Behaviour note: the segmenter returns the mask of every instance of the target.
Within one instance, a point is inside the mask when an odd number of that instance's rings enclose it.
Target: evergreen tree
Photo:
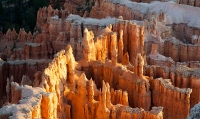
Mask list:
[[[31,28],[32,32],[36,24],[37,12],[40,7],[48,6],[49,4],[49,0],[31,0],[23,2],[23,0],[3,0],[6,5],[7,6],[8,6],[13,3],[14,7],[6,7],[4,8],[2,4],[2,1],[0,0],[0,27],[3,26],[3,32],[5,33],[9,27],[15,27],[15,28],[18,33],[18,29],[24,27],[27,33]]]

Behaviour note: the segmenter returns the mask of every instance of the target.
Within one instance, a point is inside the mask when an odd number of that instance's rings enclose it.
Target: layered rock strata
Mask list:
[[[130,71],[127,71],[125,67],[119,65],[115,66],[111,63],[113,62],[108,62],[108,61],[104,64],[97,61],[98,62],[92,62],[87,65],[89,66],[81,66],[84,72],[85,71],[87,75],[87,77],[92,77],[96,83],[98,88],[102,86],[102,82],[100,81],[104,80],[109,83],[111,88],[124,90],[128,92],[129,102],[130,106],[133,107],[140,107],[146,110],[147,110],[150,108],[151,104],[151,93],[149,89],[149,83],[144,77],[140,77],[141,75],[139,72],[142,72],[143,68],[141,68],[139,64],[135,71],[138,71],[138,75],[137,74]],[[135,90],[133,91],[132,89],[134,88]],[[134,79],[132,80],[129,79]]]
[[[54,98],[51,100],[54,102],[51,108],[43,108],[48,109],[52,109],[51,117],[47,113],[41,117],[46,118],[63,118],[68,117],[75,118],[79,118],[79,116],[86,118],[109,118],[110,116],[115,119],[115,115],[120,115],[120,117],[124,117],[123,110],[133,110],[130,108],[122,106],[124,105],[131,105],[134,107],[142,107],[148,110],[151,105],[151,96],[149,88],[149,83],[147,79],[143,76],[143,65],[144,60],[142,59],[141,55],[137,55],[137,60],[139,60],[135,62],[135,67],[133,68],[134,72],[128,70],[123,66],[117,63],[113,63],[113,59],[112,62],[107,60],[104,64],[97,61],[92,61],[86,66],[87,60],[88,59],[84,59],[76,65],[72,51],[71,47],[67,45],[66,50],[63,50],[56,54],[54,59],[45,70],[42,75],[42,79],[40,85],[46,92],[50,92]],[[152,116],[152,111],[146,115],[146,112],[142,113],[137,111],[138,114],[145,114],[140,118],[162,118],[161,113],[155,113],[154,112]],[[88,80],[85,75],[79,71],[84,71],[88,75],[89,75],[94,79],[97,84],[97,87],[102,87],[102,90],[97,90],[97,89],[92,80]],[[110,91],[110,87],[112,87],[115,89],[121,89],[128,92],[117,91],[118,93],[115,94],[116,91]],[[127,111],[127,118],[134,114],[133,112]],[[127,87],[135,87],[134,93],[132,89],[131,90]],[[188,112],[189,108],[184,108],[184,112]],[[119,104],[115,105],[111,103],[118,103],[123,104],[121,107]],[[153,110],[159,110],[163,108],[153,108]],[[157,90],[157,86],[151,88]],[[103,82],[104,79],[108,83]],[[162,105],[167,109],[166,105]],[[177,116],[172,115],[173,118]],[[189,101],[187,106],[189,107]],[[177,97],[178,99],[182,97]],[[88,67],[93,68],[89,69]],[[90,70],[91,72],[87,72]],[[104,75],[100,75],[103,73]],[[187,97],[187,101],[189,100]],[[185,117],[186,115],[182,115]],[[165,112],[168,113],[168,111]]]
[[[6,116],[10,118],[23,118],[19,116],[23,116],[25,118],[45,118],[43,119],[66,118],[95,118],[99,119],[106,118],[114,118],[112,119],[128,117],[129,118],[138,118],[145,119],[156,118],[163,119],[162,112],[163,107],[153,107],[151,111],[145,111],[142,109],[136,108],[132,108],[128,107],[128,93],[126,92],[110,90],[110,85],[102,80],[102,89],[100,90],[97,89],[92,79],[88,80],[83,72],[75,70],[81,68],[75,65],[76,63],[74,59],[71,47],[67,45],[66,50],[63,50],[56,54],[53,60],[45,70],[42,76],[40,87],[34,88],[27,86],[20,86],[17,84],[12,82],[11,85],[12,89],[17,89],[21,90],[21,95],[23,99],[20,100],[14,96],[11,97],[14,103],[19,100],[18,104],[4,106],[0,111],[0,115],[4,117]],[[12,94],[16,96],[18,90],[12,90]],[[11,109],[18,108],[14,111]],[[113,103],[118,103],[115,105],[111,104]],[[4,113],[3,110],[8,110]],[[24,106],[28,104],[31,106]]]
[[[164,55],[166,57],[171,57],[173,61],[178,62],[183,62],[196,61],[200,61],[200,58],[198,54],[199,54],[199,45],[185,44],[179,40],[173,37],[171,38],[169,38],[164,41],[164,44],[163,42],[159,43],[156,43],[159,50],[157,50],[159,54]],[[151,50],[150,49],[152,45],[153,44],[156,42],[145,42],[144,48],[147,55],[148,54],[149,54]]]
[[[10,60],[18,60],[33,59],[52,59],[53,57],[53,51],[54,51],[52,47],[49,42],[37,43],[27,42],[29,43],[25,43],[23,50],[22,48],[14,49],[14,50],[11,56],[10,55]]]
[[[16,119],[27,119],[38,118],[42,118],[42,114],[47,113],[47,111],[45,107],[48,107],[52,105],[52,98],[53,98],[51,94],[44,91],[40,88],[33,88],[30,86],[24,85],[26,86],[19,86],[19,84],[18,84],[14,82],[11,83],[12,91],[11,100],[13,100],[9,103],[13,103],[8,105],[7,105],[0,109],[0,118],[3,119],[9,119],[7,118]]]
[[[155,79],[151,80],[152,97],[153,97],[152,101],[153,105],[162,105],[164,108],[164,116],[166,119],[170,119],[174,118],[178,119],[182,119],[186,118],[189,114],[190,106],[190,95],[192,91],[192,90],[188,88],[182,89],[174,87],[169,80],[165,79],[158,78],[160,79]],[[175,113],[170,113],[173,111]]]
[[[30,33],[26,33],[26,32],[23,28],[21,29],[20,30],[18,35],[16,32],[14,28],[11,32],[11,28],[10,30],[9,28],[5,35],[5,39],[8,41],[16,41],[14,40],[23,41],[31,41],[32,39],[32,35],[30,31],[28,32]]]
[[[111,19],[110,18],[111,22],[115,20],[115,24],[113,26],[108,24],[106,28],[100,26],[99,24],[99,29],[94,29],[96,25],[84,23],[83,21],[79,21],[77,16],[73,16],[77,18],[73,18],[78,22],[83,22],[83,26],[83,28],[84,28],[88,27],[88,31],[89,30],[95,31],[92,34],[94,35],[89,35],[91,40],[91,46],[94,41],[95,48],[92,50],[96,50],[97,56],[96,54],[97,58],[95,59],[102,59],[102,57],[105,61],[106,56],[109,60],[111,57],[112,51],[115,46],[118,50],[119,55],[118,56],[120,61],[121,61],[123,56],[127,51],[130,55],[130,61],[132,64],[136,61],[135,60],[137,53],[141,53],[143,56],[144,54],[143,50],[144,46],[144,27],[141,27],[138,25],[129,21],[123,20]],[[81,53],[83,49],[80,48],[85,44],[81,41],[75,42],[77,39],[81,39],[81,35],[78,34],[84,34],[84,36],[87,34],[81,32],[83,29],[81,29],[81,23],[78,23],[76,27],[74,28],[75,24],[71,23],[71,27],[74,29],[70,29],[70,46],[71,44],[75,52],[76,53],[74,53],[77,60],[81,59]],[[67,23],[68,25],[70,23],[70,19],[68,19]],[[92,22],[97,22],[95,18]],[[101,47],[100,43],[101,44],[103,45]],[[71,36],[71,32],[73,33]],[[84,19],[82,20],[87,20],[85,19]],[[104,21],[104,19],[101,20]]]
[[[172,67],[170,66],[174,65],[174,61],[169,57],[168,58],[164,56],[159,54],[157,51],[157,44],[152,44],[151,53],[150,53],[148,57],[147,55],[147,64],[152,65],[163,66]]]
[[[200,98],[195,95],[199,95],[199,89],[200,87],[198,81],[199,83],[199,69],[195,69],[189,68],[185,66],[177,65],[178,66],[173,66],[169,68],[168,67],[152,66],[145,66],[144,72],[146,72],[143,74],[149,76],[153,78],[158,78],[163,77],[165,79],[170,79],[172,83],[175,87],[184,88],[191,88],[192,90],[192,92],[190,96],[190,103],[191,107],[192,107],[200,101]]]
[[[39,71],[43,71],[48,65],[51,60],[16,60],[14,61],[10,61],[6,62],[4,61],[0,61],[0,78],[2,82],[0,85],[0,91],[1,91],[0,95],[1,99],[5,94],[6,96],[6,83],[7,77],[12,77],[10,76],[14,77],[12,78],[14,82],[21,83],[21,78],[22,80],[23,75],[27,75],[33,82],[34,78],[34,74]]]
[[[133,3],[129,1],[112,0],[96,1],[94,6],[91,12],[85,12],[84,17],[90,16],[97,18],[107,17],[103,19],[82,18],[76,15],[68,15],[71,13],[79,13],[75,10],[77,6],[73,6],[74,2],[80,4],[86,1],[74,1],[64,5],[65,10],[54,10],[51,6],[42,8],[38,11],[36,31],[33,35],[31,33],[27,34],[22,28],[19,34],[9,29],[4,38],[10,42],[16,41],[23,42],[29,41],[23,49],[15,49],[12,55],[12,48],[6,47],[2,55],[3,59],[7,59],[11,56],[10,60],[23,59],[27,59],[52,58],[52,55],[60,51],[49,65],[44,72],[36,72],[38,68],[45,68],[37,63],[32,66],[20,62],[15,65],[14,61],[8,61],[8,63],[1,61],[2,71],[1,71],[3,82],[0,86],[2,91],[5,87],[7,89],[3,92],[7,97],[8,105],[0,109],[2,118],[20,118],[20,114],[27,118],[78,118],[95,118],[99,119],[106,118],[142,118],[146,119],[163,118],[162,109],[164,113],[164,118],[182,119],[188,116],[190,107],[200,101],[199,94],[199,59],[198,55],[199,51],[199,25],[194,20],[199,20],[198,9],[184,5],[180,5],[169,2],[164,3],[160,2],[156,2],[149,4]],[[179,2],[195,6],[198,2],[183,0]],[[33,85],[34,88],[28,86],[20,86],[16,83],[11,82],[14,81],[23,84]],[[31,97],[37,97],[37,101],[33,103],[28,101]],[[24,102],[30,103],[34,108],[24,107]],[[133,20],[133,19],[145,21],[135,21],[137,25],[131,21],[123,20],[124,19]],[[35,73],[35,80],[31,74],[29,78],[30,71]],[[186,44],[185,38],[194,45]],[[173,14],[175,10],[180,13],[179,15]],[[173,38],[172,34],[181,40]],[[153,66],[143,66],[147,63]],[[31,92],[28,96],[25,90]],[[4,43],[0,48],[4,50]],[[6,73],[7,68],[12,70]],[[164,9],[167,5],[170,9]],[[108,16],[119,18],[108,18]],[[152,107],[152,111],[143,111],[151,109]],[[15,76],[9,79],[10,75]],[[80,10],[81,15],[84,10]],[[162,107],[154,107],[152,106],[164,106]],[[66,47],[67,43],[71,45]],[[25,72],[22,68],[27,69]],[[169,105],[166,100],[170,101]],[[5,80],[7,77],[7,85]],[[19,103],[18,105],[13,103]],[[2,111],[9,110],[6,112]]]
[[[148,10],[144,10],[142,11],[137,9],[137,8],[133,10],[132,9],[131,7],[127,7],[126,5],[123,5],[127,3],[119,3],[122,1],[114,1],[107,0],[103,1],[96,1],[94,6],[93,6],[89,16],[93,18],[99,18],[97,19],[108,17],[106,16],[115,17],[122,16],[124,19],[129,20],[140,20],[140,21],[145,19],[146,17],[147,19]],[[164,13],[162,12],[155,14],[156,18],[155,19],[162,22],[163,21],[165,21],[166,17]],[[130,3],[132,2],[128,1],[126,2],[130,2]],[[137,2],[136,4],[138,4]]]
[[[200,29],[195,27],[188,26],[187,24],[182,23],[180,24],[174,24],[172,25],[173,31],[174,36],[184,42],[192,44],[199,44],[199,41]]]
[[[13,104],[11,104],[7,105],[0,109],[0,118],[3,119],[9,119],[7,118],[16,119],[24,119],[39,118],[50,119],[59,118],[53,116],[54,111],[57,111],[52,108],[53,106],[54,108],[56,96],[49,92],[45,92],[42,88],[36,87],[32,88],[31,86],[20,86],[16,83],[12,82],[11,85],[14,90],[12,90],[12,98]],[[89,94],[93,94],[88,96],[88,102],[84,104],[83,110],[78,109],[76,112],[81,115],[74,114],[76,115],[70,114],[70,112],[71,106],[67,105],[65,105],[64,109],[66,113],[66,115],[62,118],[77,118],[73,116],[75,116],[87,118],[107,118],[111,117],[112,119],[121,118],[125,118],[123,117],[130,118],[152,119],[156,118],[163,119],[162,112],[163,107],[153,107],[151,111],[144,111],[143,109],[135,108],[131,108],[127,106],[119,104],[113,106],[109,97],[113,94],[108,94],[111,93],[106,91],[110,90],[106,87],[110,85],[104,83],[102,93],[100,90],[100,93],[101,97],[99,101],[95,101],[91,96],[94,94],[90,93],[91,91],[93,86],[90,86],[92,81],[88,81],[89,90],[88,88],[84,90],[88,90]],[[80,98],[80,96],[82,95],[78,94]],[[17,97],[21,96],[21,98]],[[72,105],[75,106],[74,109],[76,105]],[[21,93],[16,93],[19,92]],[[83,103],[78,103],[81,104]],[[108,107],[111,106],[113,107]]]

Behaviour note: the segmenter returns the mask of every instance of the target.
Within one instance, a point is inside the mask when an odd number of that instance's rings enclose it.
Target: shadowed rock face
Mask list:
[[[34,74],[38,71],[43,71],[48,65],[51,60],[20,60],[22,61],[17,60],[15,61],[10,61],[6,62],[4,61],[0,61],[1,62],[0,71],[0,77],[2,82],[0,86],[0,90],[2,93],[0,95],[2,100],[3,100],[2,97],[6,95],[6,81],[9,76],[10,79],[11,75],[13,77],[13,81],[19,83],[20,85],[23,75],[27,75],[30,80],[34,81]]]
[[[58,6],[63,7],[63,6],[65,2],[65,0],[50,0],[50,3],[53,8]]]
[[[191,119],[200,118],[199,111],[200,113],[200,104],[199,103],[197,104],[192,108],[191,108],[189,117],[186,119]]]

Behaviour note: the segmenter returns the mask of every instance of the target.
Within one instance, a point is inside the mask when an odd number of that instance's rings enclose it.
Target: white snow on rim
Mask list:
[[[193,27],[200,28],[200,9],[199,7],[195,7],[186,5],[178,4],[172,1],[177,1],[175,0],[171,0],[168,2],[162,2],[156,1],[149,3],[151,4],[145,3],[139,3],[133,2],[129,0],[110,0],[111,2],[116,4],[116,3],[127,6],[127,7],[133,9],[131,10],[136,10],[140,12],[141,13],[147,13],[147,11],[151,12],[155,12],[158,13],[162,10],[165,14],[166,12],[167,20],[167,24],[171,24],[174,23],[178,24],[181,23],[185,23],[189,26]]]

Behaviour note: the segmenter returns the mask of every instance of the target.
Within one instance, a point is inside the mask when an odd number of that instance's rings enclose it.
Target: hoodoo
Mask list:
[[[196,0],[93,0],[49,0],[49,6],[41,8],[38,7],[35,28],[30,31],[27,30],[26,22],[22,25],[26,28],[7,28],[5,32],[0,32],[0,119],[107,119],[195,119],[199,118],[200,106],[200,24],[200,2]],[[1,9],[11,9],[18,5],[10,2],[7,6],[3,5]],[[22,1],[21,6],[29,5],[29,1]]]

